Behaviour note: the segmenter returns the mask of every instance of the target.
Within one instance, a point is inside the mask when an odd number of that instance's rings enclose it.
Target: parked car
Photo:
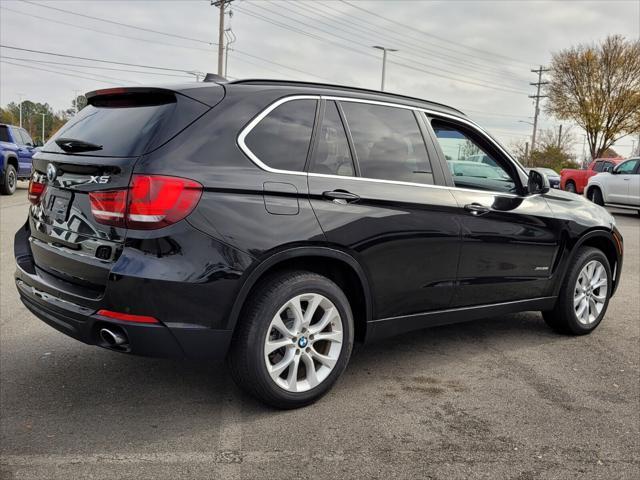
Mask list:
[[[28,180],[31,174],[32,156],[34,152],[35,144],[25,129],[16,126],[4,124],[0,124],[0,154],[2,163],[0,165],[0,194],[7,195],[12,195],[15,191],[17,184],[17,180]]]
[[[588,199],[599,205],[636,210],[640,215],[640,158],[632,158],[621,163],[614,168],[611,172],[601,173],[590,178],[587,185],[586,194]]]
[[[24,305],[46,324],[80,341],[119,352],[170,357],[227,358],[234,380],[250,394],[281,409],[307,405],[327,392],[345,369],[355,341],[366,342],[426,327],[527,310],[542,311],[545,321],[558,331],[576,335],[589,334],[600,324],[619,283],[623,254],[622,239],[611,214],[583,197],[551,189],[544,173],[533,170],[528,175],[506,150],[460,111],[441,104],[403,96],[360,89],[291,81],[244,80],[154,88],[138,87],[101,90],[86,94],[88,105],[72,119],[35,155],[27,222],[15,236],[16,286]],[[470,143],[496,162],[502,179],[452,174],[447,161]]]
[[[607,159],[597,159],[591,162],[586,169],[563,169],[560,173],[561,178],[560,183],[560,189],[573,193],[582,194],[589,178],[598,173],[612,170],[616,165],[622,161],[621,157],[613,159],[609,158]]]

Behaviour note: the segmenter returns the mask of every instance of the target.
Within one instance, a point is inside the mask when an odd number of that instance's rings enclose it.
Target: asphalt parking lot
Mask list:
[[[357,349],[343,378],[323,400],[309,408],[284,412],[271,410],[244,396],[232,383],[224,365],[130,357],[91,347],[64,336],[33,317],[19,301],[13,282],[13,233],[24,222],[27,208],[25,184],[14,196],[0,198],[0,323],[0,478],[14,479],[132,478],[145,479],[215,478],[225,479],[252,478],[409,478],[432,479],[483,478],[510,479],[565,478],[640,479],[640,218],[634,213],[613,212],[625,239],[626,252],[622,283],[601,326],[591,336],[576,338],[561,336],[549,331],[538,313],[524,313],[421,331]]]

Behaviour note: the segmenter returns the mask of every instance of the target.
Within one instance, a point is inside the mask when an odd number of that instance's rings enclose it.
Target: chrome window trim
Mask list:
[[[527,177],[526,172],[522,166],[512,158],[510,154],[481,127],[473,121],[454,115],[428,109],[389,102],[349,97],[318,95],[291,95],[279,99],[268,106],[246,125],[240,132],[237,138],[237,143],[242,152],[249,157],[256,166],[268,172],[282,174],[328,178],[345,179],[370,182],[431,188],[484,193],[512,197],[520,197],[520,195],[505,192],[455,187],[390,180],[378,179],[363,177],[334,175],[300,171],[295,171],[276,169],[268,166],[257,157],[246,144],[246,137],[256,125],[277,107],[289,101],[309,99],[318,100],[332,100],[344,102],[363,103],[398,108],[415,111],[460,122],[478,131]]]

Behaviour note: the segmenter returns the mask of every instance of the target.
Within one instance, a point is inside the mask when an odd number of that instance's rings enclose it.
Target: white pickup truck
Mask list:
[[[612,171],[600,173],[589,178],[585,193],[588,199],[599,205],[636,210],[640,215],[640,158],[631,158],[617,165]]]

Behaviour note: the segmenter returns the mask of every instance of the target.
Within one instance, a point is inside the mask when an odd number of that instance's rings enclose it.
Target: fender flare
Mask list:
[[[18,166],[19,164],[17,155],[13,152],[6,150],[2,152],[2,171],[3,175],[9,160],[11,159],[15,160],[16,166],[16,171],[18,170]]]
[[[556,284],[553,289],[554,295],[558,295],[565,279],[568,268],[574,261],[580,248],[588,241],[594,238],[604,238],[610,243],[616,253],[616,266],[611,265],[612,269],[616,268],[615,273],[612,271],[614,285],[612,291],[612,297],[617,286],[620,275],[621,256],[616,245],[612,230],[600,228],[595,228],[582,235],[574,244],[562,270],[562,275],[558,277]]]
[[[275,253],[258,263],[256,267],[252,269],[245,279],[236,296],[227,321],[227,329],[234,330],[247,297],[251,290],[264,274],[281,263],[294,258],[311,257],[320,257],[329,258],[340,261],[350,268],[357,276],[360,281],[365,298],[366,322],[369,322],[372,318],[372,303],[371,292],[368,279],[363,268],[355,258],[344,251],[329,247],[313,246],[298,246]]]

